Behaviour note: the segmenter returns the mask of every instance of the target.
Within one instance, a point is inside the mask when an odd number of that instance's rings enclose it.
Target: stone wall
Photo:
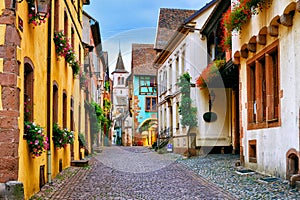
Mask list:
[[[12,4],[12,0],[5,0],[5,6],[0,17],[0,31],[1,33],[0,46],[0,103],[0,156],[1,160],[0,165],[0,183],[5,183],[12,180],[18,180],[18,156],[19,134],[18,122],[20,102],[19,103],[20,88],[18,88],[18,83],[19,67],[17,59],[17,47],[20,46],[20,37],[16,29],[15,18],[15,13],[14,9],[11,9]]]

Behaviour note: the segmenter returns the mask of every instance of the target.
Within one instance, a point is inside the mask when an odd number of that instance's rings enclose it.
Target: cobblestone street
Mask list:
[[[166,154],[162,155],[152,151],[144,147],[105,147],[103,152],[90,159],[90,166],[82,168],[71,167],[65,170],[57,176],[51,185],[45,185],[39,193],[35,195],[32,199],[173,199],[235,199],[234,197],[197,175],[182,164],[175,162],[178,157],[173,154]]]

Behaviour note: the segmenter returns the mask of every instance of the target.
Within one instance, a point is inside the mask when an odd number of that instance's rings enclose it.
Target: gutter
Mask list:
[[[51,171],[51,125],[51,115],[52,111],[51,106],[51,62],[51,55],[52,47],[51,49],[52,39],[52,0],[50,0],[50,7],[49,12],[50,16],[48,19],[48,31],[47,29],[48,35],[48,41],[47,47],[48,45],[47,58],[47,103],[46,101],[47,107],[47,135],[49,143],[49,148],[47,152],[47,170],[48,182],[51,183],[52,172]]]

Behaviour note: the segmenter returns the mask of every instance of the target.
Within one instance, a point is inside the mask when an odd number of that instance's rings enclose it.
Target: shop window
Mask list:
[[[247,81],[248,101],[247,105],[248,113],[248,129],[252,129],[265,128],[279,126],[279,72],[278,56],[279,52],[278,45],[278,41],[272,45],[247,62]]]
[[[256,140],[249,140],[249,162],[256,163],[257,161],[257,149]]]
[[[34,88],[34,75],[33,68],[30,64],[26,63],[25,65],[24,74],[24,114],[25,112],[24,119],[26,121],[33,121],[34,117],[33,118],[34,108],[33,100],[34,94],[33,96]]]
[[[146,108],[145,110],[149,112],[155,112],[156,110],[157,98],[155,97],[146,97]]]

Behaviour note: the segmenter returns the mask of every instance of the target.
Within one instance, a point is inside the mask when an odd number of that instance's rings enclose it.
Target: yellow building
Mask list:
[[[78,136],[78,129],[85,124],[85,119],[81,116],[84,111],[84,104],[77,74],[83,63],[84,50],[82,43],[82,5],[89,5],[89,0],[49,0],[49,4],[43,4],[43,0],[24,0],[20,2],[11,0],[0,0],[0,7],[0,122],[0,133],[5,136],[0,138],[0,156],[2,161],[0,165],[0,189],[0,198],[5,197],[9,199],[14,199],[13,194],[5,189],[12,179],[24,186],[24,196],[26,200],[39,190],[45,183],[50,181],[63,169],[70,166],[71,161],[80,159],[80,152]],[[57,132],[53,131],[53,124],[57,124],[61,131],[66,128],[71,140],[59,143]],[[29,132],[37,125],[44,128],[43,135],[30,143],[33,134]],[[38,149],[43,150],[43,138],[45,142],[48,137],[49,151],[38,151]],[[46,8],[45,13],[41,9]],[[55,34],[62,31],[60,35]],[[56,147],[61,144],[61,148]]]

